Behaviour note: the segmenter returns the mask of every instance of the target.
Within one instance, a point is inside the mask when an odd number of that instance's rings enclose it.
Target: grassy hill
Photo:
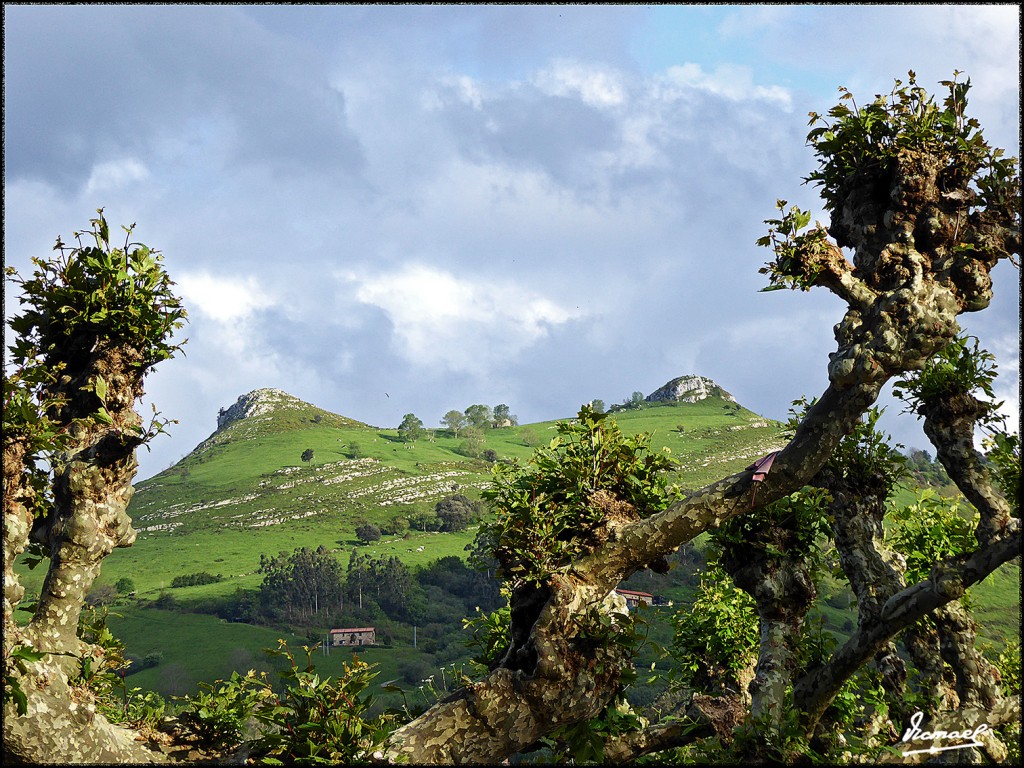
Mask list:
[[[177,576],[203,571],[224,576],[223,582],[175,591],[184,599],[257,587],[261,579],[256,572],[260,557],[303,546],[347,551],[358,544],[353,531],[360,520],[381,524],[395,516],[431,509],[438,500],[456,491],[474,497],[490,481],[490,463],[459,453],[465,441],[447,430],[430,430],[415,442],[402,442],[396,429],[377,428],[326,411],[275,390],[259,390],[271,393],[272,407],[256,407],[254,414],[227,422],[176,465],[139,484],[128,510],[139,536],[132,547],[115,551],[104,563],[101,583],[114,584],[120,577],[131,577],[140,597],[155,595]],[[698,487],[728,472],[736,471],[783,444],[782,427],[722,398],[714,397],[695,403],[653,404],[613,416],[626,433],[651,432],[654,448],[668,447],[682,463],[679,480],[686,487]],[[372,555],[393,554],[412,566],[450,554],[461,555],[474,534],[413,534],[407,539],[385,537],[367,549]],[[555,421],[486,430],[483,445],[501,458],[529,458],[537,444],[547,443],[555,433]],[[25,575],[26,588],[36,589],[44,574],[35,571]],[[314,461],[302,462],[301,455],[312,448]]]
[[[260,587],[260,555],[324,546],[344,561],[354,546],[375,558],[394,555],[412,568],[451,554],[463,558],[476,529],[455,533],[416,533],[360,545],[353,532],[360,522],[385,523],[393,517],[431,510],[439,499],[456,492],[475,498],[490,480],[491,463],[466,454],[465,435],[434,428],[414,442],[404,442],[396,429],[374,427],[324,410],[276,390],[256,390],[220,414],[218,430],[175,466],[139,484],[128,511],[139,534],[133,547],[117,550],[105,561],[99,583],[109,585],[126,576],[136,584],[136,598],[115,608],[109,624],[133,656],[161,655],[161,664],[130,676],[129,685],[175,694],[194,691],[196,682],[229,676],[232,670],[265,666],[261,652],[285,636],[295,650],[314,639],[277,629],[232,623],[213,617],[141,607],[137,601],[156,598],[166,590],[180,607]],[[625,433],[650,432],[654,449],[669,448],[680,464],[676,479],[685,488],[699,488],[784,445],[784,426],[745,409],[716,386],[698,402],[656,401],[612,415]],[[1019,567],[1011,564],[973,591],[986,636],[997,643],[1020,633]],[[555,432],[555,421],[485,430],[482,449],[501,459],[529,457],[537,445],[548,443]],[[396,628],[393,646],[360,653],[364,659],[382,663],[382,680],[439,662],[414,645],[413,629]],[[635,575],[628,586],[658,593],[682,606],[688,601],[691,589],[679,580],[657,581],[647,573]],[[840,597],[820,607],[838,636],[849,613]],[[217,583],[168,590],[174,577],[204,572],[222,576]],[[44,572],[19,569],[27,589],[38,592]],[[313,660],[328,675],[341,666],[339,654]],[[311,448],[313,461],[301,458]]]

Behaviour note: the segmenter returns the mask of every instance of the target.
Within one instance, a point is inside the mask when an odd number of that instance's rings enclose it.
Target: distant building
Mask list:
[[[629,610],[635,610],[641,602],[647,605],[652,605],[654,601],[654,595],[649,593],[623,589],[616,589],[615,592],[624,598]]]
[[[329,631],[330,646],[358,646],[371,645],[375,644],[375,628],[371,627],[364,628],[349,628],[333,629]]]

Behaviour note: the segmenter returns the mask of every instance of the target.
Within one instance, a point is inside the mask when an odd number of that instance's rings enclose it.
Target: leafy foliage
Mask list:
[[[876,426],[885,409],[874,407],[867,410],[851,432],[841,440],[827,463],[828,469],[849,484],[882,482],[886,494],[907,475],[906,458],[899,451],[900,445],[890,446],[889,436],[879,431]]]
[[[840,103],[830,109],[826,117],[810,112],[809,126],[816,126],[808,133],[807,141],[819,159],[818,168],[805,179],[820,187],[826,210],[836,210],[851,177],[859,174],[886,175],[899,154],[906,151],[926,152],[940,158],[952,174],[975,178],[979,193],[979,203],[988,208],[1006,208],[1020,194],[1015,159],[1002,157],[1004,151],[992,148],[985,140],[978,120],[965,116],[970,81],[956,82],[960,72],[954,72],[954,79],[939,82],[949,91],[941,106],[917,84],[915,72],[909,71],[907,84],[897,79],[890,94],[880,95],[863,107],[858,107],[851,92],[840,86]]]
[[[990,400],[982,404],[985,412],[979,417],[979,426],[989,426],[1001,420],[996,413],[1002,402],[994,402],[993,384],[996,377],[995,356],[980,347],[978,339],[970,336],[962,336],[954,340],[928,360],[922,370],[906,373],[894,386],[894,393],[906,402],[909,410],[920,413],[927,403],[943,398],[949,398],[979,391]]]
[[[781,218],[764,220],[769,226],[768,234],[758,239],[757,245],[771,248],[776,258],[758,271],[769,276],[770,285],[761,292],[766,292],[788,288],[798,288],[807,292],[815,284],[823,270],[821,258],[807,258],[808,254],[818,257],[831,253],[832,247],[828,242],[826,231],[819,222],[808,232],[801,232],[810,222],[811,214],[795,205],[786,210],[788,201],[779,199],[776,205],[782,214]]]
[[[510,641],[509,630],[511,622],[511,612],[508,603],[508,592],[504,588],[502,592],[507,604],[493,611],[485,612],[476,607],[476,616],[463,619],[463,628],[471,632],[467,644],[475,653],[472,662],[480,667],[482,671],[492,668],[506,653]]]
[[[13,702],[19,715],[23,715],[27,712],[28,700],[24,689],[21,684],[21,678],[28,670],[28,664],[36,662],[43,658],[46,654],[24,645],[15,645],[5,654],[4,665],[4,686],[3,699],[5,706],[9,702]]]
[[[358,660],[344,664],[339,678],[322,678],[314,671],[311,661],[312,648],[305,648],[308,660],[304,669],[299,667],[286,643],[281,640],[277,649],[269,650],[270,655],[286,658],[288,665],[281,673],[284,683],[282,692],[277,693],[264,674],[250,670],[244,676],[235,671],[229,680],[200,685],[200,694],[181,698],[185,708],[178,715],[179,722],[205,745],[218,750],[227,750],[249,741],[263,764],[339,764],[365,759],[374,747],[382,743],[391,727],[391,718],[387,716],[372,717],[367,714],[373,702],[366,691],[376,674],[372,666]]]
[[[933,565],[938,561],[974,551],[977,545],[974,534],[979,517],[976,512],[970,520],[964,516],[958,500],[941,498],[930,489],[918,490],[916,501],[909,505],[894,508],[888,516],[892,525],[887,535],[887,543],[906,558],[905,575],[908,583],[916,583],[928,577]]]
[[[985,438],[986,457],[1000,487],[1011,507],[1013,516],[1020,517],[1021,486],[1021,471],[1020,438],[1018,434],[997,431]]]
[[[223,575],[219,574],[212,574],[206,571],[179,575],[172,580],[170,587],[175,588],[217,583],[224,579]]]
[[[234,671],[229,680],[199,684],[200,691],[196,695],[181,697],[183,707],[178,714],[178,722],[204,745],[216,749],[232,748],[241,743],[247,729],[247,721],[252,717],[259,706],[269,703],[273,698],[273,692],[264,674],[249,670],[244,676]]]
[[[10,323],[18,338],[11,348],[15,362],[26,363],[41,355],[51,369],[70,356],[82,353],[80,346],[85,340],[105,339],[139,350],[138,367],[147,368],[172,356],[181,346],[168,341],[181,325],[186,313],[172,289],[173,283],[163,269],[161,255],[144,245],[130,241],[134,226],[123,228],[126,236],[123,247],[112,247],[108,226],[100,208],[89,232],[75,232],[78,247],[67,247],[59,237],[54,248],[60,255],[50,260],[33,259],[36,269],[31,278],[19,280],[24,294],[19,300],[30,308]],[[95,244],[83,245],[83,238],[92,238]]]
[[[816,488],[807,488],[793,493],[765,506],[726,521],[720,528],[711,533],[711,540],[717,548],[723,550],[727,548],[734,552],[738,548],[748,551],[757,550],[770,557],[801,561],[805,560],[818,561],[822,553],[819,545],[819,539],[827,536],[829,531],[828,519],[825,511],[830,497],[826,491]]]
[[[678,664],[679,680],[689,688],[708,689],[713,681],[721,680],[722,671],[733,677],[755,660],[759,643],[759,633],[754,601],[747,593],[734,586],[730,578],[720,566],[713,564],[703,572],[693,603],[688,609],[677,612],[673,618],[674,636],[671,651]]]
[[[387,716],[370,717],[368,713],[373,701],[366,691],[377,674],[372,666],[355,658],[351,664],[343,661],[343,673],[337,678],[322,678],[316,673],[310,660],[313,648],[306,648],[307,662],[305,669],[299,668],[286,643],[280,641],[279,649],[270,653],[288,659],[288,667],[281,673],[285,683],[284,693],[258,707],[254,713],[257,720],[271,727],[255,745],[264,754],[263,761],[272,764],[338,764],[365,760],[375,748],[384,742],[392,727],[391,718]]]
[[[646,516],[662,510],[678,495],[678,489],[669,486],[663,474],[675,464],[667,454],[651,452],[647,434],[628,437],[604,415],[585,405],[573,422],[558,422],[558,434],[547,447],[538,448],[525,466],[516,461],[495,465],[493,485],[482,494],[495,508],[498,517],[486,526],[492,540],[496,542],[495,554],[507,579],[541,581],[550,573],[573,561],[595,543],[592,539],[608,512],[592,500],[600,490],[630,507],[634,516]]]

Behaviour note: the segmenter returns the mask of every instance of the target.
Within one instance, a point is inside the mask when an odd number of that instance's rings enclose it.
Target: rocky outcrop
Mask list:
[[[222,429],[238,421],[289,407],[310,407],[297,398],[279,389],[265,388],[252,391],[239,397],[234,404],[225,409],[220,409],[217,419],[217,428]]]
[[[673,379],[646,397],[644,401],[653,403],[662,402],[672,402],[695,403],[713,396],[732,403],[736,402],[735,398],[709,378],[695,375],[688,375]]]

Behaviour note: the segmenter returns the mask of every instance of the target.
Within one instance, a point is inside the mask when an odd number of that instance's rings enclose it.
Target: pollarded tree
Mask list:
[[[911,78],[862,108],[848,107],[849,93],[825,120],[813,114],[809,141],[820,161],[810,180],[819,185],[832,223],[805,231],[811,216],[780,201],[782,218],[769,220],[769,234],[760,241],[775,253],[765,270],[772,288],[827,288],[848,306],[836,330],[837,350],[829,356],[829,386],[806,411],[789,443],[773,457],[770,473],[762,465],[720,480],[661,509],[622,496],[618,486],[603,487],[603,476],[582,487],[571,508],[559,508],[564,523],[552,530],[552,516],[527,514],[537,500],[525,486],[502,514],[526,521],[518,549],[498,555],[513,585],[507,650],[487,676],[442,701],[394,734],[384,756],[422,762],[496,762],[535,743],[539,738],[598,716],[618,692],[630,659],[628,649],[612,645],[598,627],[615,625],[619,619],[596,620],[589,639],[579,630],[592,616],[620,617],[612,589],[626,576],[659,563],[677,547],[703,532],[790,496],[812,481],[892,378],[920,368],[958,335],[957,315],[986,308],[991,300],[991,271],[999,261],[1020,253],[1020,195],[1016,161],[987,145],[977,123],[965,115],[969,84],[947,81],[948,95],[940,106]],[[983,514],[978,546],[973,551],[934,562],[930,578],[896,589],[845,646],[790,684],[790,711],[808,739],[843,685],[908,626],[961,596],[966,589],[1021,552],[1019,523],[995,511]],[[687,742],[701,729],[678,721],[636,730],[615,740],[614,755],[621,760]],[[781,604],[798,611],[810,595],[803,578],[783,559],[765,551],[764,571],[752,580],[776,573]],[[946,468],[968,497],[996,492],[979,473],[955,473]],[[776,623],[783,638],[796,629],[793,616],[765,607],[760,620]],[[724,728],[715,708],[695,707],[690,717]],[[772,698],[780,691],[767,663],[760,691]],[[787,667],[785,642],[767,647]],[[603,648],[602,663],[594,665],[594,649]],[[559,460],[552,474],[566,471]]]
[[[179,349],[171,339],[186,315],[156,252],[131,240],[132,228],[125,228],[124,245],[114,245],[101,209],[89,232],[76,233],[76,247],[57,241],[53,259],[34,259],[36,269],[29,279],[6,273],[21,289],[22,314],[11,321],[13,373],[4,375],[3,442],[4,513],[4,756],[32,762],[45,759],[61,762],[133,762],[151,757],[132,731],[114,726],[95,713],[79,680],[83,665],[101,665],[103,649],[78,637],[81,610],[105,557],[116,547],[131,546],[136,534],[126,513],[137,465],[134,452],[165,426],[155,418],[147,427],[135,410],[147,371]],[[23,551],[48,560],[48,571],[31,621],[22,627],[13,616],[25,593],[12,567]]]

